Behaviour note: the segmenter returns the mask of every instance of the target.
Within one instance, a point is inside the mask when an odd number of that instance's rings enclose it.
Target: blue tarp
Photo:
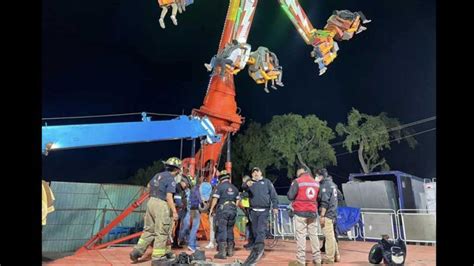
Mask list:
[[[337,225],[336,227],[337,233],[341,235],[346,234],[346,232],[351,230],[355,225],[361,222],[360,208],[348,207],[338,207],[337,210]]]

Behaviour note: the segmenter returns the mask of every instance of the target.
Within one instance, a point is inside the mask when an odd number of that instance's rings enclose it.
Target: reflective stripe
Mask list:
[[[165,255],[166,253],[166,249],[164,248],[155,248],[154,250],[153,248],[152,256],[155,257],[160,257]]]
[[[297,186],[302,187],[308,187],[306,186],[315,187],[319,187],[319,184],[315,182],[302,182],[297,184],[299,185]]]
[[[267,210],[265,209],[258,209],[252,208],[253,211],[258,211],[259,212]]]
[[[178,195],[175,195],[174,198],[177,199],[182,199],[182,196]]]
[[[141,246],[146,244],[146,241],[144,239],[140,238],[138,241],[137,245]]]
[[[213,197],[218,198],[220,198],[219,194],[213,194]]]

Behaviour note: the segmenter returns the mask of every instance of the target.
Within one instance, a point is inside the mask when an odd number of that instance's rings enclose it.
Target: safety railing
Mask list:
[[[294,235],[295,229],[293,220],[289,215],[288,210],[286,205],[280,205],[278,209],[278,214],[274,216],[271,212],[270,215],[270,234],[274,237],[280,237],[285,240],[285,237],[294,237]]]
[[[392,209],[361,208],[361,213],[362,227],[359,232],[359,236],[363,238],[364,242],[367,239],[380,240],[381,235],[389,235],[389,239],[394,240],[399,238],[399,226],[396,212]]]
[[[400,239],[406,242],[433,243],[436,243],[436,210],[418,209],[401,209],[397,211],[397,216],[401,218]]]

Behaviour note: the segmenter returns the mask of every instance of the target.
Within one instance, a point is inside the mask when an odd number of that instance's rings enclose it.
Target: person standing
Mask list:
[[[143,255],[149,245],[153,242],[152,265],[158,265],[162,262],[168,260],[172,254],[170,249],[167,245],[167,241],[170,233],[172,222],[178,220],[178,214],[173,199],[173,195],[176,191],[176,184],[175,177],[181,172],[181,160],[175,157],[171,157],[165,163],[165,171],[155,175],[148,184],[150,197],[148,201],[145,216],[143,233],[130,254],[130,258],[133,262],[137,262],[139,258]]]
[[[218,252],[213,258],[224,259],[233,256],[234,248],[235,245],[233,229],[236,221],[238,200],[240,200],[239,191],[230,181],[230,175],[226,170],[222,170],[219,176],[219,183],[216,188],[216,190],[212,196],[212,200],[210,210],[210,215],[215,217],[215,221],[217,225],[217,235],[216,239],[218,244]]]
[[[313,262],[316,265],[321,265],[321,256],[317,226],[317,200],[319,189],[319,183],[312,177],[307,169],[303,167],[297,168],[296,176],[297,178],[293,181],[289,190],[287,196],[291,203],[294,215],[293,220],[295,224],[295,236],[297,244],[296,263],[295,265],[304,266],[306,261],[305,255],[306,253],[306,235],[309,235],[312,250]]]
[[[251,171],[252,179],[247,181],[243,186],[244,189],[249,192],[250,200],[250,218],[252,225],[252,229],[255,240],[250,254],[244,263],[246,265],[254,264],[259,261],[263,254],[265,245],[264,241],[266,238],[266,234],[270,211],[270,209],[273,209],[273,214],[278,215],[278,199],[276,191],[272,183],[269,179],[263,177],[262,172],[259,167],[253,167]]]
[[[322,260],[322,264],[333,264],[336,262],[340,261],[340,253],[338,249],[338,245],[335,238],[334,225],[337,215],[338,198],[337,185],[332,181],[332,177],[328,175],[327,171],[325,168],[317,170],[316,174],[320,182],[320,192],[318,196],[318,200],[320,213],[320,223],[325,239],[324,247],[326,256]]]

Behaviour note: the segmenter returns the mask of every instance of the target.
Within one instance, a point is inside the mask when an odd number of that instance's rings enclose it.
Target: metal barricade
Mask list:
[[[364,240],[369,239],[380,240],[382,235],[389,235],[389,239],[393,240],[398,239],[399,235],[399,226],[396,212],[392,209],[383,209],[361,208],[361,217],[363,226],[359,229],[359,234]]]
[[[270,215],[270,222],[271,226],[270,231],[272,236],[276,237],[280,237],[284,239],[286,237],[294,237],[294,224],[293,220],[289,215],[288,210],[286,205],[280,205],[278,209],[278,213],[275,218],[272,212]]]
[[[294,238],[296,230],[295,227],[294,219],[289,216],[287,205],[280,205],[278,210],[279,210],[275,220],[275,218],[271,213],[270,218],[270,226],[271,224],[270,232],[272,236],[276,237],[280,237],[285,240],[285,237]],[[324,236],[320,225],[319,218],[317,220],[317,233],[319,237]]]
[[[401,220],[401,226],[400,239],[407,242],[434,243],[436,243],[436,210],[420,209],[401,209],[397,211],[397,213]]]

